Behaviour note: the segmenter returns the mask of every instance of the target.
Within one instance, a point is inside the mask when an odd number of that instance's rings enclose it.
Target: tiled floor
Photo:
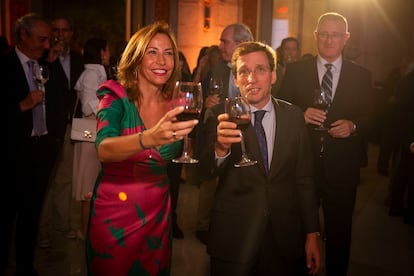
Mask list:
[[[388,178],[380,176],[376,173],[375,168],[378,149],[376,145],[369,145],[369,167],[362,170],[361,184],[358,189],[356,208],[355,212],[349,276],[414,276],[414,226],[404,224],[401,217],[389,217],[384,203],[387,193]],[[209,276],[209,266],[208,257],[205,251],[205,246],[195,238],[195,232],[198,188],[187,182],[181,186],[178,208],[178,221],[185,234],[184,240],[173,240],[172,276]],[[85,275],[83,245],[80,241],[67,239],[60,234],[55,232],[51,249],[37,249],[36,265],[41,276],[61,276],[72,275],[81,276]],[[78,210],[74,207],[73,220],[78,221]],[[325,276],[323,267],[318,275]]]

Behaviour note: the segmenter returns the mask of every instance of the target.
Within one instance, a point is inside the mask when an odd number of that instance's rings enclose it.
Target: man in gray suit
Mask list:
[[[233,165],[241,159],[240,132],[235,122],[229,122],[229,115],[223,112],[223,104],[219,104],[206,111],[206,126],[207,140],[200,158],[200,165],[206,178],[219,178],[211,216],[207,249],[211,262],[211,275],[217,276],[226,275],[278,275],[291,276],[315,274],[319,270],[320,256],[318,241],[319,224],[318,203],[313,180],[313,163],[311,147],[307,129],[300,108],[285,102],[271,97],[271,88],[276,79],[276,56],[274,50],[268,45],[258,42],[244,42],[237,47],[232,56],[232,73],[242,96],[248,99],[252,113],[258,111],[264,113],[262,122],[266,139],[267,157],[265,162],[262,156],[253,118],[243,135],[249,157],[259,162],[254,165],[239,168]]]
[[[326,276],[347,276],[351,241],[352,223],[352,218],[355,202],[357,186],[360,180],[360,166],[364,163],[367,137],[372,120],[372,80],[371,73],[366,69],[350,61],[343,59],[342,54],[343,49],[350,36],[346,18],[339,14],[330,12],[322,15],[319,19],[314,34],[318,50],[318,56],[312,58],[287,65],[286,72],[279,95],[283,99],[287,100],[300,107],[304,114],[304,118],[308,126],[313,150],[313,155],[316,168],[316,182],[323,212],[326,241]],[[322,88],[330,92],[329,108],[325,110],[318,109],[314,101],[314,91]],[[329,129],[324,131],[314,129],[322,123]],[[324,77],[330,71],[329,81],[325,81]],[[330,90],[325,89],[328,82]]]

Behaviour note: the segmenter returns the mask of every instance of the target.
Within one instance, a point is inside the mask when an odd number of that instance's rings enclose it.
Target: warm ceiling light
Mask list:
[[[286,6],[282,7],[280,7],[276,9],[277,14],[283,14],[288,13],[288,7]]]

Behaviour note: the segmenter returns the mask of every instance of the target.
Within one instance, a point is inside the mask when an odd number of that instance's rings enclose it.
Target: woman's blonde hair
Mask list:
[[[174,55],[174,68],[171,76],[162,89],[162,94],[165,99],[170,99],[175,85],[176,81],[180,79],[180,71],[178,49],[174,33],[173,33],[168,24],[163,21],[157,21],[140,29],[131,37],[126,46],[119,61],[117,77],[119,82],[127,89],[128,97],[131,100],[136,100],[140,101],[141,92],[139,90],[137,76],[137,69],[141,64],[146,51],[150,42],[154,36],[160,33],[165,35],[170,39]]]

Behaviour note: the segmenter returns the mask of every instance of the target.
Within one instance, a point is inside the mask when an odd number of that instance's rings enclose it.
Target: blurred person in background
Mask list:
[[[75,88],[79,99],[77,107],[81,107],[82,117],[96,121],[96,117],[99,101],[96,95],[96,91],[103,82],[107,80],[107,74],[105,69],[110,63],[110,50],[107,41],[102,38],[91,38],[86,41],[83,47],[83,52],[84,70],[76,83]],[[86,234],[87,223],[89,218],[90,204],[90,200],[95,182],[101,167],[94,143],[88,142],[76,141],[74,145],[73,172],[73,178],[72,195],[75,200],[81,202],[81,228],[77,235],[83,241]]]
[[[172,232],[173,238],[180,239],[184,239],[184,234],[178,223],[177,218],[177,214],[176,210],[178,205],[178,201],[180,186],[185,180],[180,176],[182,175],[183,163],[178,163],[170,162],[167,167],[167,173],[169,177],[171,185],[171,200],[172,222]],[[184,54],[179,50],[179,59],[181,74],[181,81],[187,82],[191,82],[191,75],[189,71],[189,66],[186,58]]]
[[[392,174],[390,180],[390,204],[389,215],[394,216],[404,215],[404,223],[409,224],[414,224],[414,69],[411,72],[402,78],[396,87],[395,96],[395,112],[393,132],[395,144],[395,154]]]
[[[73,229],[71,223],[72,182],[73,162],[73,155],[74,145],[70,138],[72,116],[77,96],[74,87],[83,69],[83,62],[81,53],[70,48],[74,31],[73,21],[68,17],[63,15],[57,15],[51,20],[52,32],[50,48],[46,54],[47,58],[50,63],[50,80],[47,85],[49,90],[56,94],[63,95],[62,99],[61,121],[59,128],[59,132],[61,148],[52,174],[50,180],[48,195],[43,207],[42,217],[39,227],[39,235],[38,246],[42,248],[47,248],[51,246],[51,242],[50,235],[51,231],[56,230],[61,233],[67,238],[76,238],[76,233]]]
[[[239,91],[234,82],[233,74],[231,70],[231,58],[235,49],[240,43],[248,41],[253,41],[253,36],[249,27],[244,24],[234,23],[226,26],[221,33],[219,47],[221,54],[221,60],[211,68],[211,78],[222,80],[223,86],[223,91],[220,96],[214,95],[209,95],[205,98],[204,105],[204,109],[206,110],[224,101],[226,97],[232,98],[239,95]],[[217,179],[200,179],[199,202],[197,213],[196,237],[204,244],[208,244],[208,232],[211,210],[217,183]],[[199,128],[204,129],[204,121],[202,121]],[[203,129],[200,133],[201,137],[205,134]],[[199,165],[198,169],[202,169]]]
[[[299,42],[296,38],[292,37],[287,37],[282,40],[280,45],[277,50],[277,66],[276,70],[277,74],[277,79],[275,83],[272,87],[272,96],[277,97],[279,89],[280,89],[286,69],[286,65],[290,63],[294,62],[300,59],[300,49]]]
[[[0,37],[0,56],[2,56],[9,52],[11,49],[11,48],[8,41],[7,37],[6,37],[2,35]]]
[[[10,173],[7,184],[3,187],[2,192],[7,196],[7,200],[1,200],[0,207],[0,214],[2,218],[2,224],[0,228],[0,274],[5,275],[8,267],[9,253],[15,252],[16,275],[29,276],[38,275],[33,262],[38,230],[38,226],[43,204],[46,196],[50,177],[61,145],[61,136],[58,131],[61,124],[60,113],[63,108],[61,99],[63,96],[48,89],[48,82],[53,82],[54,76],[50,75],[45,87],[39,86],[35,80],[34,68],[39,64],[51,65],[41,58],[50,47],[51,29],[48,21],[38,14],[30,13],[18,19],[15,25],[15,47],[0,58],[0,76],[4,102],[1,115],[5,124],[3,128],[7,130],[5,156],[6,163],[5,172]],[[43,125],[42,129],[35,127],[39,124]],[[14,250],[9,252],[10,246],[13,245]]]

